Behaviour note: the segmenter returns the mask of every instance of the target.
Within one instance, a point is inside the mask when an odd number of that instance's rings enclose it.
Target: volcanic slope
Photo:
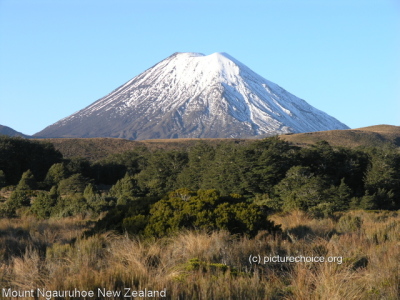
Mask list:
[[[136,140],[170,138],[244,138],[289,133],[311,132],[324,130],[347,129],[346,125],[325,113],[313,107],[303,100],[291,94],[279,86],[265,79],[251,70],[246,66],[226,53],[215,53],[207,56],[199,53],[175,53],[87,107],[49,126],[34,136],[41,137],[112,137]]]
[[[0,126],[0,135],[4,135],[14,137],[21,137],[28,138],[29,136],[15,130],[7,126],[1,125]]]

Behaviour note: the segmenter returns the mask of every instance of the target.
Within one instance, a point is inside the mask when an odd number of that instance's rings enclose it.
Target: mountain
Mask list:
[[[13,137],[19,137],[28,138],[29,136],[15,130],[7,126],[1,125],[0,126],[0,135],[5,135]]]
[[[35,135],[39,137],[115,137],[135,140],[169,138],[240,138],[288,133],[308,132],[349,128],[342,123],[291,94],[279,86],[265,79],[234,58],[225,53],[215,53],[207,56],[199,53],[175,53],[87,107],[49,126]]]

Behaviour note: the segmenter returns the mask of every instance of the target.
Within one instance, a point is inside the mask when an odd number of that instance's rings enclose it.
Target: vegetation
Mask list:
[[[39,182],[43,180],[50,166],[61,161],[62,157],[61,153],[55,150],[52,144],[44,142],[35,142],[20,138],[10,138],[6,136],[0,136],[0,170],[2,170],[8,184],[16,184],[21,178],[22,173],[30,169]]]
[[[232,235],[225,231],[215,231],[208,233],[200,231],[182,231],[171,237],[145,240],[109,232],[88,236],[82,235],[91,223],[79,217],[44,220],[33,219],[26,216],[20,219],[0,220],[0,286],[23,290],[39,287],[49,290],[81,289],[92,290],[99,288],[120,291],[127,287],[137,290],[146,288],[156,290],[167,290],[167,299],[346,299],[397,299],[400,292],[400,246],[400,218],[398,212],[375,212],[355,211],[340,213],[329,219],[316,219],[301,211],[294,211],[284,214],[276,214],[271,216],[275,223],[282,225],[283,235],[271,235],[262,231],[253,238]],[[335,257],[341,259],[330,263],[280,263],[250,264],[249,255],[260,255],[262,259],[275,256],[294,256],[299,255],[312,256]],[[106,299],[121,299],[110,297]]]
[[[201,140],[212,147],[227,141],[231,141],[238,144],[251,144],[254,140],[248,139],[164,139],[144,140],[136,141],[113,138],[49,138],[42,141],[44,141],[52,144],[56,150],[60,151],[64,158],[83,157],[92,162],[103,159],[112,154],[121,154],[128,151],[136,151],[137,149],[145,147],[152,151],[157,150],[184,150],[190,148]],[[312,145],[323,140],[328,141],[330,145],[337,147],[341,146],[350,148],[363,147],[380,147],[386,143],[400,147],[400,126],[380,125],[369,127],[347,130],[338,130],[282,135],[278,138],[290,142],[291,144],[303,147]]]
[[[0,184],[11,192],[0,207],[0,214],[10,217],[28,213],[41,217],[69,216],[78,213],[95,216],[111,209],[110,218],[114,214],[123,216],[115,227],[124,230],[122,223],[130,219],[129,232],[158,236],[184,228],[192,228],[212,230],[225,229],[233,233],[243,233],[254,235],[260,228],[256,217],[253,224],[239,226],[236,222],[248,212],[263,215],[263,221],[270,212],[301,210],[319,217],[330,217],[334,212],[352,209],[378,209],[395,210],[400,209],[400,155],[397,147],[386,144],[379,148],[352,148],[334,147],[323,140],[309,147],[301,148],[292,145],[276,137],[245,143],[238,143],[229,140],[212,145],[200,140],[187,149],[152,150],[142,147],[93,162],[80,158],[62,159],[59,153],[49,144],[15,138],[1,137]],[[163,232],[154,223],[159,210],[164,211],[158,222],[164,224]],[[225,225],[215,216],[216,212],[229,219]],[[141,225],[136,229],[132,225],[139,220]],[[23,158],[19,151],[28,156]],[[235,230],[229,226],[242,228]],[[171,224],[165,225],[167,219]]]
[[[376,125],[378,126],[373,126],[356,129],[342,130],[336,130],[307,133],[302,133],[290,135],[283,135],[279,137],[284,140],[300,146],[316,144],[315,143],[322,140],[328,141],[332,146],[359,147],[379,147],[383,144],[392,144],[398,147],[400,146],[400,126],[382,125]]]
[[[188,140],[184,147],[161,148],[140,146],[121,153],[112,153],[97,160],[78,157],[63,157],[50,143],[0,136],[0,285],[18,288],[45,287],[49,289],[97,288],[120,289],[124,287],[163,289],[167,287],[169,299],[395,299],[400,290],[399,277],[400,195],[400,151],[394,144],[383,144],[379,147],[334,147],[324,140],[307,147],[299,147],[275,137],[247,142],[231,140],[208,141]],[[306,256],[343,257],[343,263],[252,263],[250,255],[275,256]],[[388,268],[382,273],[381,265]]]

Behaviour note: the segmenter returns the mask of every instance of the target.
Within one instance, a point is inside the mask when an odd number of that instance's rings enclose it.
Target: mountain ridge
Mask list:
[[[0,125],[0,135],[4,135],[13,137],[17,137],[30,138],[30,136],[17,131],[10,127],[4,125]]]

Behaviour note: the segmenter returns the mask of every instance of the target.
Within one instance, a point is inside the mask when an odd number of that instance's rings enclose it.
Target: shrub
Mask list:
[[[27,171],[23,173],[21,178],[16,188],[16,190],[23,191],[34,190],[36,187],[37,186],[36,181],[31,171],[29,170],[27,170]]]
[[[343,216],[339,219],[339,220],[336,227],[337,231],[342,233],[353,232],[358,231],[361,227],[362,223],[362,219],[358,216],[355,216],[347,214]]]
[[[31,207],[31,211],[38,217],[42,219],[46,219],[50,217],[53,211],[54,207],[57,203],[57,197],[52,196],[50,193],[42,192],[40,192],[37,197],[33,200],[33,203]],[[55,188],[54,186],[53,189]]]
[[[253,236],[260,230],[278,231],[279,227],[275,226],[273,222],[268,220],[266,212],[258,205],[245,202],[243,198],[238,198],[237,196],[221,197],[218,191],[214,190],[199,190],[197,193],[186,189],[180,189],[170,193],[168,197],[154,204],[151,208],[149,222],[145,230],[146,235],[151,236],[164,236],[184,228],[189,229],[197,229],[209,231],[216,230],[227,230],[234,234],[245,234]]]
[[[64,163],[57,163],[52,165],[48,171],[44,182],[50,186],[57,184],[62,180],[67,178],[68,176],[68,171]]]
[[[60,194],[64,194],[83,193],[86,186],[89,184],[89,180],[78,173],[71,176],[66,179],[60,181],[59,185],[58,186],[58,190]]]

